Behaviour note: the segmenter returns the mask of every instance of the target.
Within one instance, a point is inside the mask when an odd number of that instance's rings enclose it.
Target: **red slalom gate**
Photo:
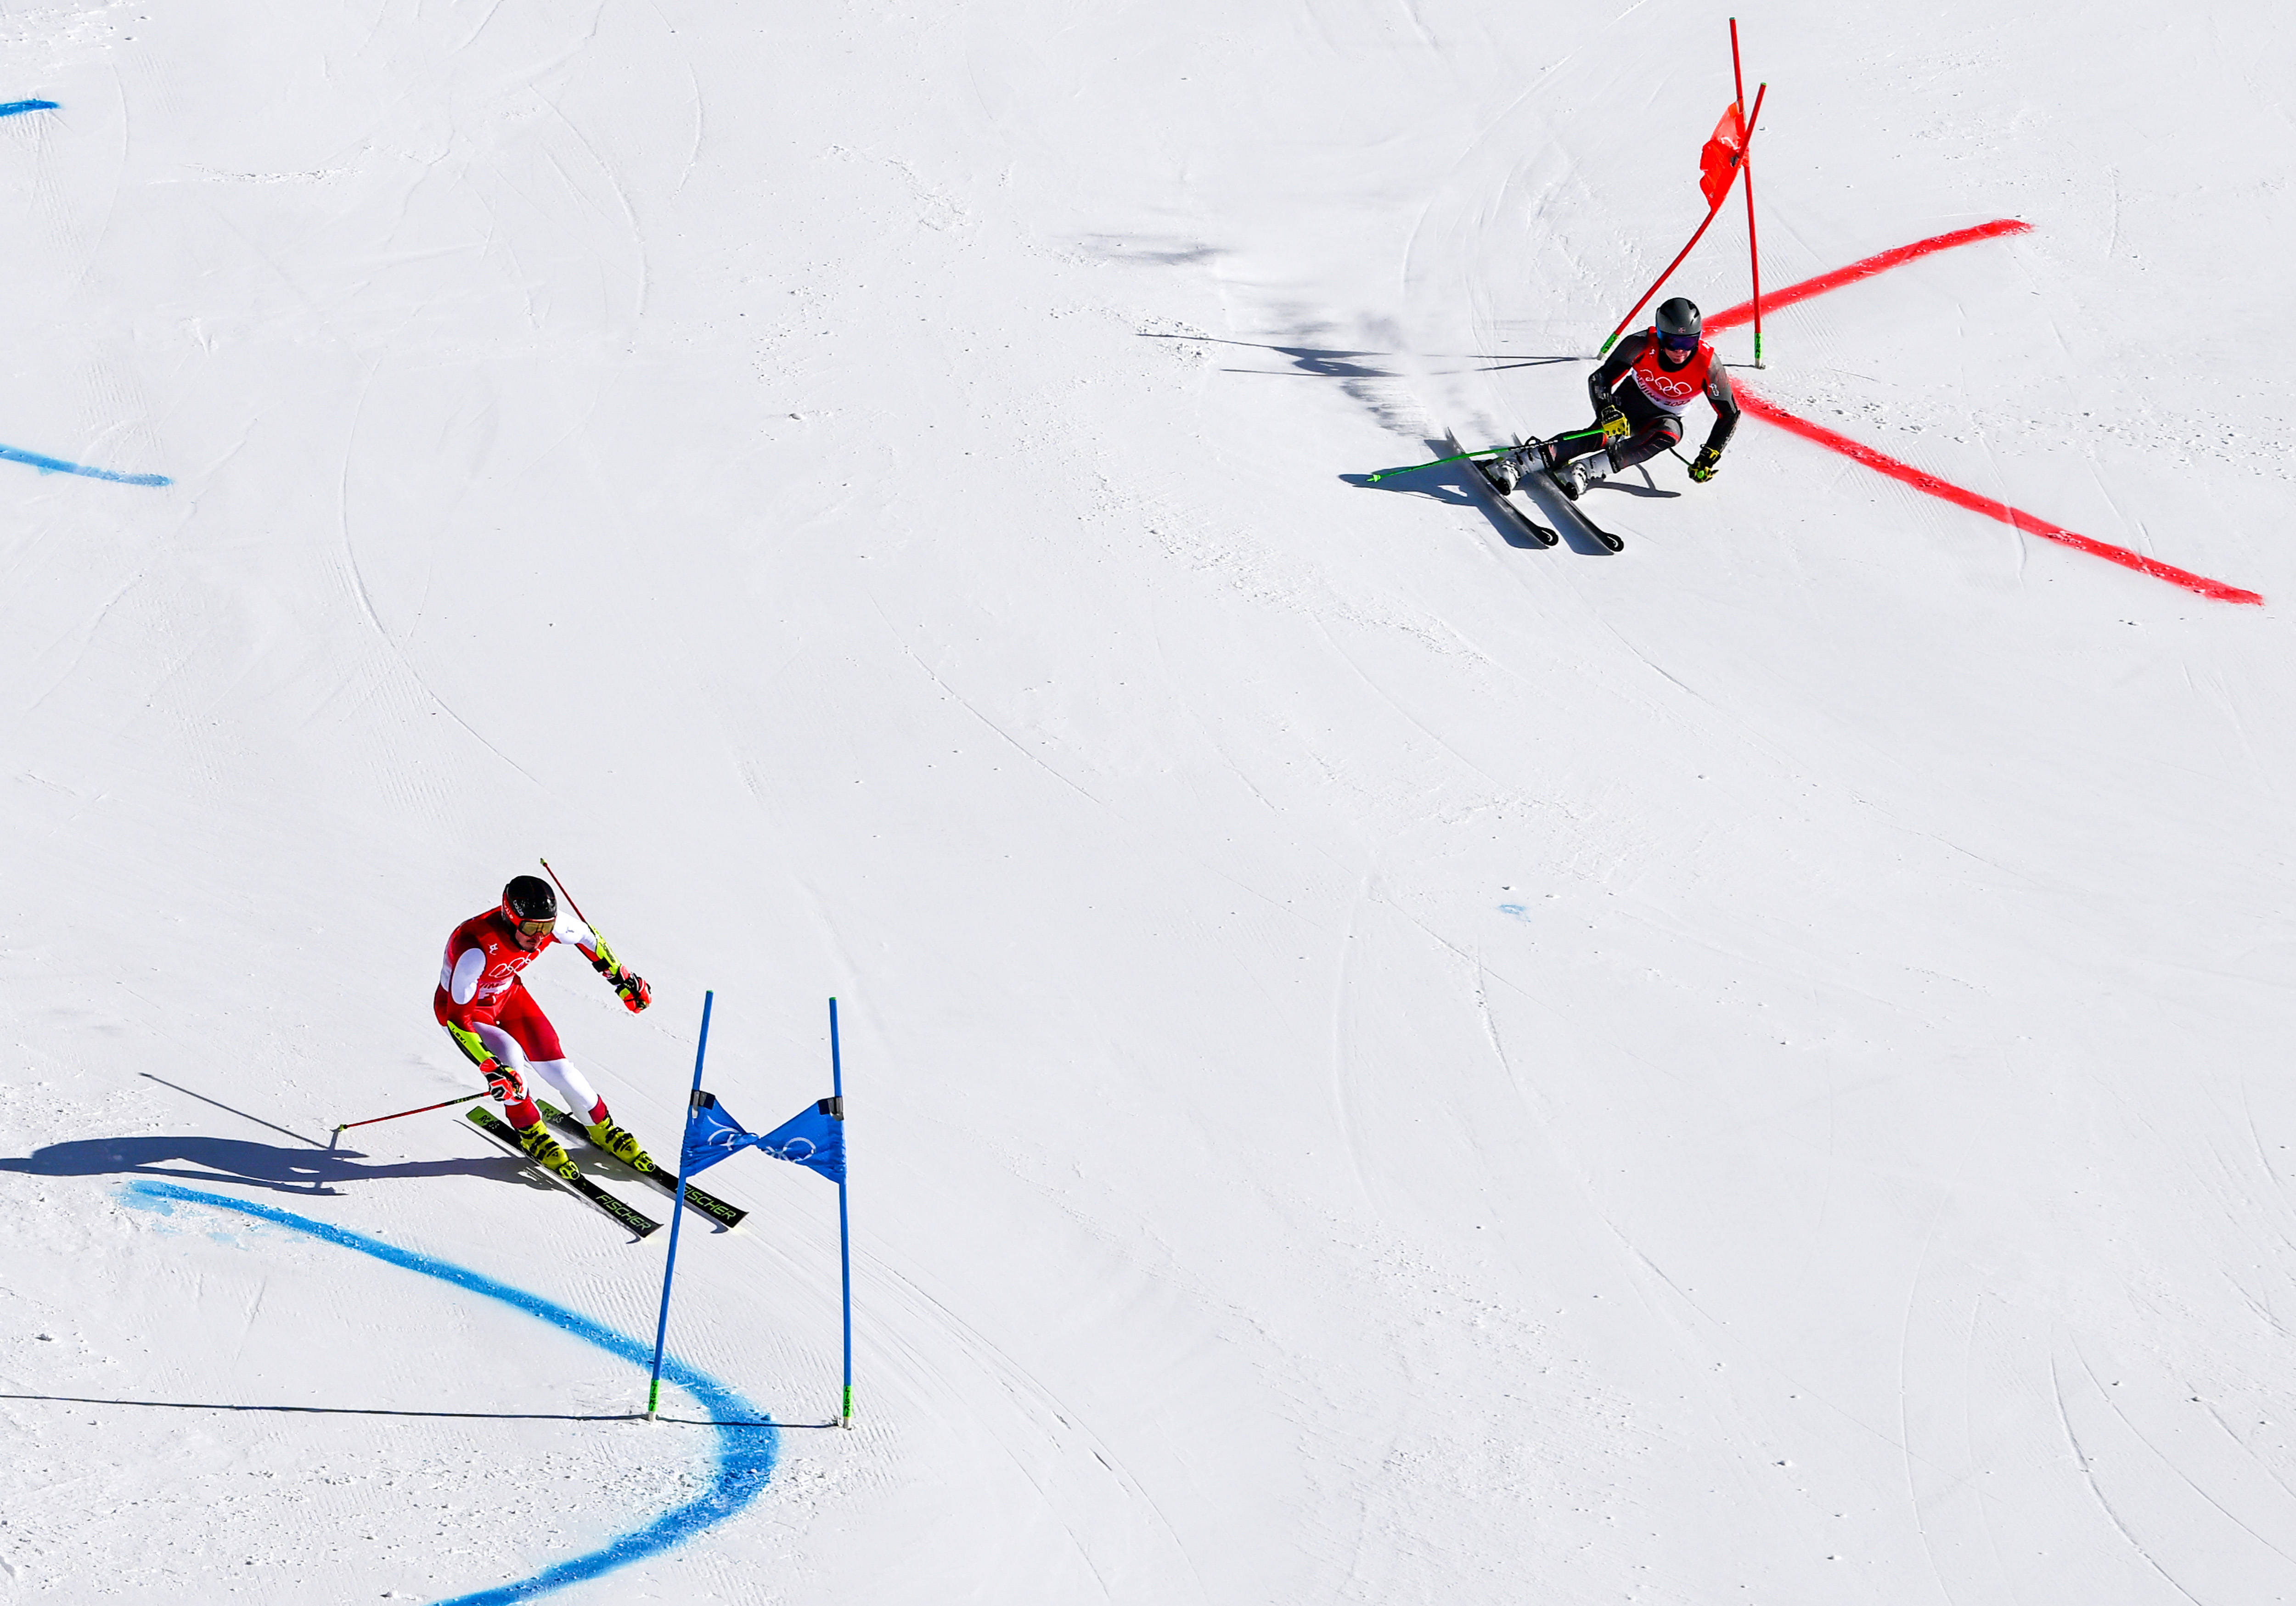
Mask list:
[[[1688,242],[1600,346],[1598,355],[1607,355],[1622,332],[1695,247],[1726,201],[1730,188],[1750,155],[1751,137],[1767,93],[1767,85],[1759,85],[1752,113],[1744,113],[1742,102],[1734,102],[1725,111],[1723,121],[1702,152],[1702,158],[1718,152],[1717,160],[1728,164],[1717,169],[1724,176],[1720,192],[1710,196],[1709,212]],[[1722,141],[1722,135],[1731,123],[1736,113],[1741,143],[1734,152]],[[1702,171],[1702,193],[1707,181]]]
[[[1746,412],[1923,492],[2006,524],[2018,530],[2080,551],[2214,600],[2235,603],[2262,604],[2261,595],[2074,532],[1992,498],[1969,491],[1826,428],[1787,412],[1733,382],[1738,401]]]

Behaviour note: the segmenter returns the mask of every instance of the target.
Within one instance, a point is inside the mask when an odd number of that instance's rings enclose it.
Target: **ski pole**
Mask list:
[[[541,858],[540,863],[558,888],[561,894],[565,897],[569,905],[573,911],[577,919],[581,921],[586,927],[590,924],[587,920],[555,873],[545,858]]]
[[[338,1133],[355,1127],[399,1118],[406,1116],[467,1102],[488,1096],[488,1093],[484,1091],[392,1114],[354,1122],[339,1124],[332,1130]]]
[[[591,940],[603,951],[603,939],[594,924],[589,922],[545,858],[541,858],[540,862],[578,921],[588,930]],[[621,972],[610,972],[603,968],[603,961],[593,955],[594,968],[599,968],[601,975],[607,975],[620,994],[622,987]],[[641,994],[634,999],[632,994],[621,993],[625,1002],[635,1011],[644,1010],[650,997],[650,993]]]
[[[1385,469],[1365,476],[1367,483],[1375,483],[1390,476],[1481,456],[1498,455],[1515,450],[1514,447],[1496,447],[1462,453],[1429,462]]]
[[[1520,449],[1520,445],[1478,449],[1424,463],[1382,470],[1365,476],[1366,484],[1375,482],[1390,476],[1469,459],[1507,453]],[[1597,428],[1562,434],[1551,438],[1556,442],[1578,438],[1599,432]]]

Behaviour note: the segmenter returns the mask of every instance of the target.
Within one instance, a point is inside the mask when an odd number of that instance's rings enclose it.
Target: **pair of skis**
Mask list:
[[[1491,478],[1481,461],[1470,459],[1471,477],[1506,519],[1540,547],[1551,547],[1558,544],[1559,532],[1530,518],[1513,496]],[[1608,551],[1615,553],[1623,551],[1623,539],[1593,522],[1574,500],[1565,496],[1571,517]],[[1550,484],[1555,484],[1554,477],[1542,468],[1530,471],[1546,477]],[[1455,452],[1465,455],[1454,436],[1448,441]]]
[[[519,1144],[515,1132],[490,1110],[480,1107],[467,1111],[467,1118],[478,1128],[554,1183],[576,1195],[642,1241],[662,1225],[603,1189],[586,1175],[569,1179],[537,1164]],[[537,1101],[546,1119],[570,1137],[578,1137],[591,1151],[605,1156],[634,1175],[658,1185],[675,1198],[678,1186],[676,1174],[649,1164],[642,1168],[612,1155],[590,1142],[586,1127],[576,1117],[548,1103]],[[748,1212],[702,1190],[689,1181],[685,1187],[685,1205],[731,1231],[741,1224]]]

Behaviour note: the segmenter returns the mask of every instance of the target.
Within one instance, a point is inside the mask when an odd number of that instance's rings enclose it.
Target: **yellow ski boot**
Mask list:
[[[592,1143],[642,1173],[651,1172],[655,1168],[652,1161],[631,1134],[608,1118],[588,1126],[586,1132]]]
[[[526,1128],[512,1128],[520,1147],[543,1167],[568,1181],[577,1180],[580,1174],[578,1167],[561,1143],[550,1135],[543,1123],[539,1120]]]

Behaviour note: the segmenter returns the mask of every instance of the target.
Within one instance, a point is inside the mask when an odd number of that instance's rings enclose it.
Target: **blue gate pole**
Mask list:
[[[700,1094],[714,990],[706,993],[692,1091],[681,1132],[679,1182],[674,1209],[671,1237],[668,1247],[646,1415],[648,1421],[656,1421],[670,1296],[687,1182],[686,1136],[690,1133],[695,1100]]]
[[[843,1336],[843,1388],[840,1427],[851,1429],[853,1412],[851,1284],[847,1183],[840,1176],[839,1187]],[[833,996],[829,1001],[832,1060],[832,1092],[840,1121],[843,1118],[841,1069],[837,1002]],[[850,1145],[847,1149],[846,1170],[850,1171]]]

